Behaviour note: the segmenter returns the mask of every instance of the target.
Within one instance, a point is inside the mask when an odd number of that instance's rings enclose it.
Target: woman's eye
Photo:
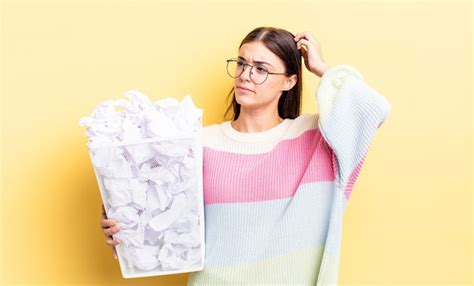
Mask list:
[[[263,72],[261,73],[266,72],[268,71],[263,67],[259,67],[257,66],[256,68],[258,72]]]
[[[238,61],[237,64],[239,66],[243,66],[243,62]]]

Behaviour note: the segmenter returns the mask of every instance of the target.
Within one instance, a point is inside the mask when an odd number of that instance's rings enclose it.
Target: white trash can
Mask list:
[[[196,271],[203,270],[205,253],[203,192],[202,179],[202,130],[200,127],[195,134],[167,139],[151,139],[141,142],[116,144],[93,149],[89,147],[89,152],[98,183],[103,203],[108,217],[117,221],[121,230],[113,237],[119,240],[120,244],[116,246],[122,275],[125,278],[152,276]]]
[[[80,121],[80,126],[89,126],[86,134],[91,139],[87,145],[107,217],[115,220],[121,230],[113,236],[121,243],[116,246],[122,277],[127,278],[153,276],[198,271],[204,269],[205,242],[203,175],[202,110],[195,107],[190,96],[186,96],[181,102],[171,98],[164,99],[153,103],[142,93],[133,90],[126,93],[129,100],[107,100],[97,106],[91,117],[83,117]],[[116,110],[116,106],[122,107],[121,111]]]

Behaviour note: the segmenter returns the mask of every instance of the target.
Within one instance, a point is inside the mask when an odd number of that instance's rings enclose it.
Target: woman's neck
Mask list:
[[[266,113],[262,112],[258,113],[249,113],[242,109],[237,120],[231,122],[231,126],[236,130],[240,132],[249,133],[262,132],[272,128],[280,124],[283,120],[278,114],[278,112]]]

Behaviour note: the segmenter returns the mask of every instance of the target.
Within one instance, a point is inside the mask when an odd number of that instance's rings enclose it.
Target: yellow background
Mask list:
[[[2,285],[20,284],[174,285],[185,285],[188,274],[124,280],[99,228],[100,196],[85,144],[87,140],[83,129],[78,126],[79,117],[91,114],[96,104],[110,98],[122,98],[126,90],[138,89],[155,100],[171,96],[180,99],[190,92],[196,105],[204,109],[204,125],[222,122],[228,92],[232,84],[225,71],[225,59],[237,55],[237,47],[244,36],[255,27],[265,25],[285,28],[294,33],[310,31],[321,44],[323,57],[328,64],[351,64],[362,72],[367,83],[386,96],[392,105],[392,113],[377,134],[355,188],[344,221],[340,275],[340,285],[391,284],[471,284],[472,277],[472,3],[449,1],[334,2],[308,1],[244,1],[231,2],[211,1],[3,1],[1,9],[2,182],[1,269]],[[304,71],[304,112],[318,112],[314,94],[320,79]]]

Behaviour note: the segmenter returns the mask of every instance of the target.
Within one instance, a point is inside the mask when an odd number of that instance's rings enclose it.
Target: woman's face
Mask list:
[[[275,75],[269,74],[266,80],[261,84],[255,84],[250,78],[250,67],[246,65],[243,72],[239,77],[235,78],[234,85],[236,102],[245,108],[259,108],[272,105],[278,106],[278,101],[283,91],[291,89],[296,83],[296,74],[290,77],[283,75]],[[266,47],[262,42],[256,41],[247,43],[241,46],[238,59],[248,64],[262,66],[269,72],[285,73],[285,67],[283,61]],[[254,74],[256,68],[253,69]]]

